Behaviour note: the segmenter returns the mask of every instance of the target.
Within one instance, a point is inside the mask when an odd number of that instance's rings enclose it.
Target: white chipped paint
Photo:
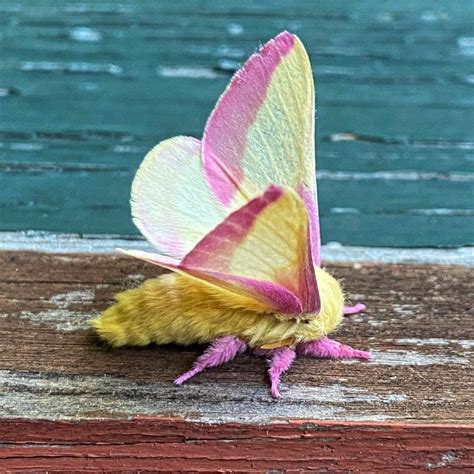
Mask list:
[[[63,256],[59,255],[55,257],[58,261],[60,261],[68,263],[76,263],[80,261],[81,259],[80,257],[70,256]]]
[[[128,145],[118,144],[113,147],[112,151],[116,153],[129,153],[133,154],[145,152],[147,150],[143,147],[141,147],[133,145]]]
[[[90,326],[90,320],[97,314],[90,312],[84,312],[72,311],[64,309],[51,309],[39,312],[23,311],[18,314],[21,319],[27,319],[34,324],[49,326],[60,332],[69,332],[83,330],[87,330]]]
[[[406,344],[420,346],[432,345],[435,346],[444,346],[449,345],[456,344],[460,346],[464,349],[470,349],[474,347],[474,340],[458,340],[454,339],[432,338],[402,338],[400,339],[395,339],[394,342],[401,344]]]
[[[69,332],[83,330],[87,330],[90,326],[90,321],[96,314],[92,312],[82,311],[72,311],[68,309],[71,305],[84,304],[89,304],[95,300],[95,293],[91,288],[83,291],[74,291],[55,295],[50,298],[48,302],[56,307],[38,312],[28,311],[21,311],[18,316],[22,319],[27,319],[34,324],[49,326],[60,332]]]
[[[87,2],[72,3],[61,5],[61,9],[68,13],[94,14],[101,13],[110,13],[131,14],[135,13],[136,9],[134,5],[129,3],[127,4],[113,1],[105,3],[99,2]]]
[[[403,344],[411,344],[420,346],[425,345],[433,345],[437,346],[444,345],[448,345],[449,341],[445,339],[439,338],[428,338],[424,339],[410,338],[404,338],[402,339],[396,339],[395,342]]]
[[[430,462],[426,464],[426,467],[430,469],[435,469],[448,466],[449,465],[455,462],[461,456],[457,453],[452,451],[447,451],[441,455],[441,457],[440,461],[436,462]]]
[[[24,373],[13,373],[9,371],[0,371],[0,385],[3,391],[1,411],[11,417],[38,419],[93,419],[105,416],[121,418],[140,415],[151,416],[175,414],[188,420],[212,423],[239,422],[246,423],[266,423],[277,422],[283,419],[298,419],[341,420],[346,419],[372,421],[400,418],[396,405],[409,400],[405,394],[380,394],[370,393],[361,388],[349,387],[339,384],[316,387],[302,384],[282,385],[282,399],[276,400],[271,399],[267,386],[260,384],[241,384],[237,391],[233,385],[222,383],[191,383],[178,387],[171,382],[138,383],[122,378],[105,375],[100,376]]]
[[[73,40],[79,42],[98,42],[102,40],[102,34],[97,30],[87,27],[76,27],[69,31],[69,37]]]
[[[460,365],[470,365],[470,361],[467,357],[455,356],[447,354],[423,354],[416,351],[409,351],[401,350],[399,351],[391,350],[385,351],[372,351],[373,358],[369,363],[379,365],[399,366],[414,365],[418,366],[439,365],[445,365],[449,364]],[[356,362],[358,361],[346,360],[348,361],[341,361],[346,364]]]
[[[469,56],[474,56],[474,37],[470,37],[464,36],[466,37],[459,37],[457,40],[458,45],[462,55]]]
[[[420,19],[425,22],[430,23],[449,20],[449,18],[448,14],[443,11],[423,11],[420,16]]]
[[[375,327],[379,327],[384,325],[386,321],[382,320],[368,319],[366,321],[369,326]]]
[[[418,307],[417,305],[407,304],[393,304],[392,307],[394,312],[401,317],[412,316],[416,311]]]
[[[358,209],[354,208],[348,208],[336,207],[332,207],[334,208],[330,208],[330,213],[337,214],[359,214],[360,212]]]
[[[435,216],[474,216],[474,209],[464,209],[442,208],[432,208],[430,209],[410,209],[403,212],[410,214],[418,215]]]
[[[122,67],[114,64],[89,63],[87,62],[64,62],[42,61],[25,61],[20,64],[20,68],[22,71],[55,72],[82,73],[80,74],[103,74],[120,75],[124,72]]]
[[[67,308],[74,304],[80,304],[89,303],[95,300],[95,292],[91,289],[87,289],[82,291],[75,291],[64,293],[57,294],[50,298],[49,302],[56,305],[56,307],[61,308]]]
[[[466,349],[470,349],[474,347],[474,340],[455,340],[457,341],[452,341],[458,343],[462,348]]]
[[[220,74],[209,68],[205,67],[201,67],[195,66],[196,67],[182,66],[160,66],[157,70],[157,75],[164,77],[181,78],[204,79],[214,79],[220,77]]]
[[[128,280],[134,283],[140,283],[144,281],[146,277],[142,274],[131,274],[127,276],[127,280]]]
[[[474,182],[474,173],[454,172],[448,172],[444,173],[436,172],[424,172],[407,170],[405,171],[385,171],[363,172],[331,171],[327,170],[319,170],[317,174],[318,180],[341,181],[363,181],[372,180],[395,181],[429,181],[436,180],[455,182]]]
[[[217,55],[220,56],[224,56],[224,57],[237,59],[242,58],[246,55],[246,51],[240,48],[234,47],[224,44],[221,45],[217,47]]]
[[[244,33],[244,29],[242,25],[237,23],[230,23],[229,25],[228,23],[227,29],[228,33],[233,36],[239,36]]]
[[[39,151],[44,149],[45,148],[44,144],[38,143],[27,143],[15,142],[13,143],[6,144],[6,145],[10,150],[15,151],[29,152],[30,151]]]
[[[37,231],[26,231],[22,232],[0,232],[0,251],[33,251],[64,254],[71,253],[116,253],[117,248],[153,251],[153,247],[143,239],[135,236],[131,237],[86,235],[82,237],[76,234],[59,234]],[[474,247],[465,247],[454,249],[433,249],[423,248],[415,249],[344,246],[336,242],[332,242],[322,246],[322,255],[325,263],[336,262],[345,262],[358,263],[369,262],[392,263],[415,263],[460,265],[470,267],[474,266]]]

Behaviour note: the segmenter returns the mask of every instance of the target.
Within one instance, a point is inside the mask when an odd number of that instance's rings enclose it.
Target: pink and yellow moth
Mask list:
[[[208,119],[202,140],[180,136],[163,141],[147,154],[137,173],[132,186],[131,203],[134,223],[156,249],[156,253],[129,250],[125,253],[173,271],[145,282],[142,286],[116,295],[117,302],[92,322],[99,335],[114,346],[176,343],[181,345],[211,343],[191,369],[176,379],[175,383],[180,384],[207,368],[225,363],[247,350],[268,360],[272,396],[278,397],[280,378],[297,356],[370,359],[370,354],[339,343],[327,337],[340,323],[344,315],[363,311],[364,305],[344,306],[344,295],[338,282],[321,267],[319,222],[316,185],[314,129],[315,123],[314,85],[308,56],[300,40],[293,34],[283,32],[265,44],[234,76]]]

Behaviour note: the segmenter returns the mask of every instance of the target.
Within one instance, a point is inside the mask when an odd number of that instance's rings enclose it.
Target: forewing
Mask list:
[[[176,137],[160,143],[147,154],[138,171],[132,185],[131,206],[134,223],[148,240],[154,245],[159,253],[179,260],[195,246],[198,241],[218,224],[230,212],[217,201],[211,192],[202,174],[201,151],[201,144],[199,140],[189,137]]]
[[[253,199],[233,213],[201,240],[191,252],[185,256],[179,267],[188,273],[216,285],[253,298],[266,304],[269,309],[290,315],[318,312],[320,307],[320,300],[311,255],[309,236],[307,211],[301,199],[293,190],[275,185],[271,185],[264,194]]]
[[[202,143],[204,171],[213,193],[222,205],[235,208],[235,200],[240,198],[242,194],[250,198],[262,193],[271,182],[295,189],[303,199],[309,212],[313,258],[316,264],[320,264],[320,237],[315,174],[314,137],[314,85],[308,56],[300,39],[285,31],[265,44],[257,54],[252,55],[242,68],[237,72],[212,113],[207,123]]]

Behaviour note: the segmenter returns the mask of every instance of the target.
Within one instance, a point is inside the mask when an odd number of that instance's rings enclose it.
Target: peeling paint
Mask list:
[[[418,305],[406,304],[394,304],[392,305],[394,312],[396,312],[400,317],[411,316],[415,313],[418,308]]]
[[[34,324],[48,325],[61,332],[68,332],[82,330],[87,330],[90,326],[89,321],[95,316],[95,312],[73,311],[68,309],[71,305],[84,304],[89,304],[95,300],[95,292],[91,289],[64,293],[60,293],[51,297],[48,302],[54,305],[54,308],[37,312],[29,311],[21,311],[18,316],[22,319],[27,319]]]
[[[462,348],[466,349],[470,349],[474,347],[474,340],[460,340],[456,341],[452,341],[458,343]]]
[[[379,327],[384,325],[385,321],[369,319],[366,321],[370,326],[375,327]]]
[[[67,308],[73,304],[80,304],[89,303],[95,300],[95,292],[91,289],[80,291],[73,291],[71,292],[58,294],[52,297],[49,301],[50,303],[55,304],[59,308]]]
[[[395,366],[410,365],[417,365],[421,366],[432,365],[454,364],[459,365],[470,365],[469,359],[465,357],[446,355],[422,354],[418,352],[412,351],[372,351],[373,357],[370,363],[381,365],[391,365]]]
[[[450,364],[461,365],[470,365],[470,360],[466,357],[446,355],[423,354],[413,351],[401,351],[389,350],[387,351],[371,351],[372,355],[372,358],[369,363],[377,365],[400,366],[415,365],[419,366],[440,365]],[[338,363],[347,364],[358,364],[363,362],[351,359],[338,361]]]
[[[80,236],[76,234],[59,234],[37,231],[23,231],[21,232],[0,232],[0,251],[14,250],[21,251],[38,251],[50,253],[116,253],[116,248],[133,249],[148,251],[154,251],[149,243],[138,237],[111,236]],[[354,262],[415,263],[447,264],[451,265],[474,266],[474,253],[471,247],[464,247],[453,249],[439,249],[423,248],[417,249],[345,246],[336,242],[332,242],[322,246],[323,259],[325,263],[336,262]]]
[[[432,338],[403,338],[394,340],[394,342],[401,344],[409,344],[419,346],[431,345],[436,346],[444,346],[453,344],[457,344],[463,348],[468,350],[474,347],[474,340],[458,340],[454,339]]]
[[[127,276],[127,280],[128,280],[134,283],[142,283],[145,279],[146,277],[142,274],[132,274]]]
[[[442,454],[441,457],[440,461],[436,462],[431,462],[426,464],[426,467],[430,469],[435,469],[448,466],[449,465],[453,463],[458,459],[459,459],[459,454],[456,453],[452,451],[449,451]]]
[[[122,378],[105,375],[100,376],[24,373],[15,373],[8,371],[0,371],[3,416],[33,419],[90,419],[108,417],[122,418],[125,412],[128,416],[169,414],[171,406],[179,407],[179,413],[187,420],[215,423],[229,422],[260,423],[278,422],[283,418],[333,420],[346,419],[349,408],[351,419],[370,421],[391,418],[388,407],[408,400],[408,396],[401,394],[382,395],[369,393],[364,389],[335,384],[324,386],[307,386],[303,384],[282,385],[283,398],[277,402],[268,395],[268,388],[260,384],[242,384],[237,393],[234,386],[224,383],[193,383],[180,387],[175,386],[172,382],[138,383]],[[366,406],[380,405],[377,415],[368,414]],[[285,397],[292,402],[285,404]],[[400,418],[399,412],[395,418]]]
[[[62,332],[69,332],[89,329],[90,325],[90,321],[95,315],[95,313],[89,312],[82,312],[72,311],[65,309],[52,309],[38,312],[23,311],[18,315],[22,319],[27,319],[34,324],[51,326],[56,330]]]

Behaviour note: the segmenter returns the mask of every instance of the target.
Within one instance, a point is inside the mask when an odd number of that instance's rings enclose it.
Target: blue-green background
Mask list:
[[[473,194],[474,136],[474,2],[469,0],[333,1],[190,1],[17,1],[0,2],[0,230],[38,229],[65,232],[124,234],[137,233],[130,219],[128,197],[132,177],[147,150],[164,138],[181,133],[200,137],[206,118],[233,71],[257,46],[285,28],[300,35],[312,59],[317,86],[318,116],[317,134],[320,206],[323,240],[358,245],[397,246],[454,246],[472,244],[474,227]]]

